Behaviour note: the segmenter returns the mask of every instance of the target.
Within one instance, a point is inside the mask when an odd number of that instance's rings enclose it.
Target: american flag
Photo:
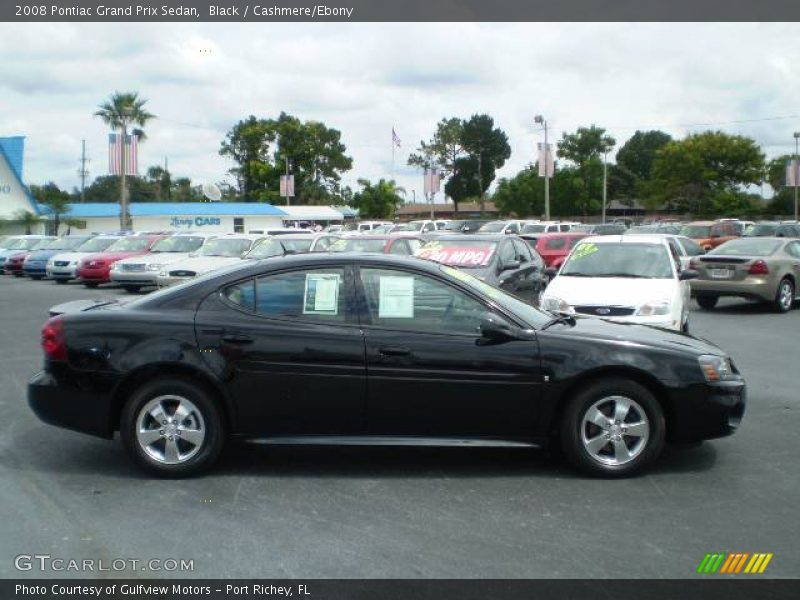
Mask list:
[[[109,173],[112,175],[121,175],[122,153],[121,134],[111,133],[109,136]],[[126,165],[126,175],[134,176],[138,176],[138,136],[130,134],[126,136],[126,155],[125,159]]]
[[[395,131],[393,127],[392,130],[392,144],[400,149],[401,145],[401,141],[399,137]]]

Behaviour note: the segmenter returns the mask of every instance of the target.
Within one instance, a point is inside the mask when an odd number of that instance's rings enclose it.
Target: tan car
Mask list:
[[[734,222],[724,221],[720,222],[716,221],[695,221],[687,224],[681,227],[679,234],[690,238],[697,242],[706,251],[713,249],[726,242],[741,236],[741,231]]]
[[[694,257],[689,266],[700,275],[690,282],[692,292],[701,308],[712,310],[721,296],[730,296],[771,303],[778,312],[788,312],[800,297],[798,292],[800,280],[800,240],[774,237],[757,237],[731,240],[702,256]]]

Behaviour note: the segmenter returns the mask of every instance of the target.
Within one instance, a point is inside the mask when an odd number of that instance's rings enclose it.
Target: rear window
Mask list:
[[[567,240],[564,238],[553,238],[545,241],[545,249],[550,250],[556,250],[565,248],[567,245]]]
[[[731,240],[722,244],[708,253],[710,255],[747,256],[768,256],[774,253],[784,242],[779,240],[763,239],[753,238],[755,239],[743,239]]]
[[[355,252],[378,253],[382,253],[388,240],[382,239],[369,239],[349,238],[347,239],[339,239],[330,246],[328,250],[332,252]]]
[[[99,252],[106,249],[120,238],[92,238],[76,248],[76,252]]]
[[[129,238],[121,238],[106,248],[107,252],[118,252],[139,251],[147,249],[151,240],[147,238],[127,237]]]

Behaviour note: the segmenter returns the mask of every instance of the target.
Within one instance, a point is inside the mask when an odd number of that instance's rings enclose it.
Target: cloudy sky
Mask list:
[[[249,115],[275,116],[282,110],[301,118],[320,120],[340,130],[355,167],[344,179],[354,187],[357,178],[395,177],[409,192],[421,197],[422,175],[404,165],[406,157],[443,117],[488,113],[508,135],[513,155],[499,175],[512,175],[532,161],[535,145],[543,136],[532,121],[537,112],[546,116],[555,136],[590,123],[607,128],[620,145],[639,128],[659,128],[675,136],[710,127],[754,137],[770,156],[793,151],[792,131],[800,130],[800,50],[796,24],[193,24],[0,24],[0,135],[27,135],[25,178],[28,184],[52,180],[67,189],[77,185],[81,140],[86,139],[91,177],[107,173],[106,127],[91,113],[113,90],[135,90],[148,100],[148,109],[159,117],[146,128],[149,138],[140,150],[140,167],[161,163],[167,156],[172,173],[198,181],[223,181],[231,164],[217,154],[222,138],[235,122]],[[391,131],[393,125],[403,141],[392,170]]]

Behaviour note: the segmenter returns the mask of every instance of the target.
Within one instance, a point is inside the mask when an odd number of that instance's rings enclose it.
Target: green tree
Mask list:
[[[287,160],[295,180],[295,202],[302,204],[325,204],[336,196],[342,173],[352,169],[352,158],[348,156],[339,131],[316,121],[302,121],[284,112],[276,119],[259,119],[253,116],[236,124],[227,135],[221,146],[220,154],[230,158],[237,164],[229,172],[236,177],[243,199],[247,201],[267,201],[277,203],[281,201],[278,191],[280,176],[285,173]]]
[[[616,156],[616,163],[631,173],[639,180],[649,180],[652,176],[653,165],[657,152],[672,140],[671,136],[661,131],[652,130],[650,131],[636,131],[632,137],[621,146]]]
[[[786,187],[786,172],[788,163],[795,158],[793,155],[787,154],[776,157],[767,163],[765,177],[767,182],[773,188],[774,193],[765,210],[770,214],[775,215],[792,215],[794,212],[794,187]]]
[[[30,235],[33,227],[39,223],[41,219],[38,215],[26,210],[20,210],[15,213],[15,220],[25,227],[25,231],[26,235]]]
[[[522,217],[530,216],[538,218],[544,216],[544,179],[538,176],[538,166],[534,165],[521,171],[510,179],[504,178],[499,181],[493,199],[501,214]],[[556,171],[550,183],[550,193],[551,215],[562,217],[572,217],[599,209],[599,202],[592,202],[588,200],[582,175],[575,166],[565,166]]]
[[[148,168],[147,173],[147,178],[148,182],[154,189],[156,199],[160,201],[171,201],[172,191],[172,176],[170,172],[157,164]]]
[[[502,167],[511,154],[511,149],[508,143],[508,136],[500,129],[494,127],[494,120],[488,115],[484,114],[480,115],[476,114],[462,124],[461,143],[464,150],[473,161],[474,173],[472,169],[462,173],[457,167],[453,175],[454,178],[471,178],[478,182],[481,211],[484,210],[485,193],[495,178],[496,171]]]
[[[375,185],[364,179],[359,179],[358,182],[362,189],[354,194],[350,200],[349,206],[358,209],[360,218],[372,218],[385,219],[393,217],[396,209],[402,202],[401,194],[405,191],[396,185],[395,181],[381,178]]]
[[[89,185],[84,190],[85,202],[107,202],[115,197],[118,193],[121,177],[113,175],[99,176]],[[141,177],[129,177],[126,182],[128,198],[130,202],[152,202],[157,200],[156,191],[150,183]]]
[[[44,207],[46,213],[53,216],[53,231],[55,235],[58,235],[62,219],[70,210],[70,204],[72,199],[69,193],[60,189],[54,182],[49,182],[43,186],[31,185],[30,190],[37,202]]]
[[[140,141],[144,141],[146,136],[142,128],[155,116],[145,109],[146,100],[139,97],[138,92],[114,92],[108,99],[100,105],[94,115],[99,117],[109,126],[122,136],[122,167],[120,181],[120,228],[124,230],[132,227],[128,205],[126,178],[126,166],[127,162],[125,141],[128,134],[128,127],[134,125],[139,126],[131,131],[132,135],[137,135]]]
[[[616,143],[614,138],[606,134],[606,130],[593,125],[588,128],[580,126],[575,133],[564,132],[558,147],[558,157],[568,160],[581,169],[593,161],[601,161],[604,154],[612,150]]]
[[[761,183],[765,167],[764,155],[754,140],[743,136],[731,135],[718,131],[708,131],[688,136],[682,140],[669,142],[658,151],[653,166],[653,179],[649,188],[650,196],[682,211],[697,214],[706,214],[712,212],[727,212],[729,204],[734,209],[744,186]]]

